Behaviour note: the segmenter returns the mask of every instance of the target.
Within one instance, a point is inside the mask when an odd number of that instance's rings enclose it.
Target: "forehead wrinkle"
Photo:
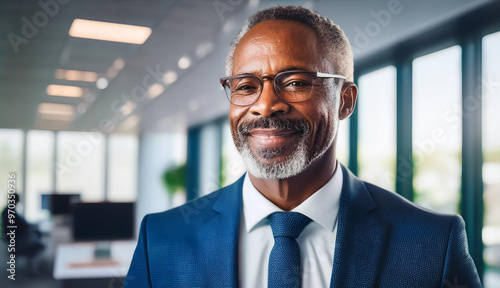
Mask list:
[[[254,63],[260,63],[264,62],[269,68],[271,65],[271,61],[270,57],[265,57],[268,55],[272,55],[274,49],[272,44],[267,41],[265,41],[263,37],[259,37],[255,39],[251,39],[248,43],[244,42],[243,45],[238,45],[234,55],[233,70],[233,75],[239,74],[252,73],[252,74],[259,73],[263,74],[263,67],[261,64],[256,70]],[[238,61],[240,58],[240,54],[243,55],[244,61]]]

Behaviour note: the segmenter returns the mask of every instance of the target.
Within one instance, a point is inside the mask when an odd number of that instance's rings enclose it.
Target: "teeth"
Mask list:
[[[260,135],[256,136],[256,137],[264,139],[273,139],[281,137],[277,135]]]

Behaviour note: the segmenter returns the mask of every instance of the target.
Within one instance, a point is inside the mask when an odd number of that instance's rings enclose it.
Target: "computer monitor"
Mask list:
[[[67,215],[71,214],[72,205],[75,203],[80,202],[80,194],[42,194],[41,199],[42,209],[48,209],[52,215]]]
[[[52,194],[41,194],[41,209],[44,210],[50,210],[50,203]]]
[[[73,210],[73,237],[74,241],[102,241],[119,240],[134,239],[134,203],[130,202],[122,203],[111,202],[89,203],[80,202],[74,205]]]

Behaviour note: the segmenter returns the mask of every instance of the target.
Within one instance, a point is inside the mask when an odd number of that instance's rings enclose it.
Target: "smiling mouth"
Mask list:
[[[291,142],[295,142],[299,136],[303,132],[296,130],[285,130],[270,128],[260,128],[256,129],[249,130],[249,138],[256,144],[257,148],[262,148],[266,149],[271,148],[276,148],[284,146]]]

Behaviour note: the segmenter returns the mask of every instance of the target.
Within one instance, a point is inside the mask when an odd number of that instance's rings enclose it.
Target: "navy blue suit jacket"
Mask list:
[[[342,166],[344,176],[338,218],[338,225],[331,282],[331,287],[482,287],[474,264],[468,252],[464,223],[460,216],[438,214],[418,207],[396,194],[359,180],[348,170]],[[165,212],[147,215],[142,221],[138,243],[124,286],[137,288],[150,287],[238,287],[238,241],[241,209],[243,177],[235,183],[203,197],[191,201],[182,206]]]

